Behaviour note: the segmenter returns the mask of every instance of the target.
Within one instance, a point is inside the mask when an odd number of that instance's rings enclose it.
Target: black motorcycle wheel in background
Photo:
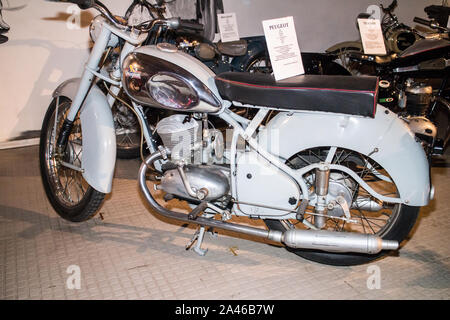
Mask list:
[[[39,154],[40,171],[45,191],[50,203],[54,209],[63,219],[74,222],[80,222],[85,221],[94,216],[104,200],[105,194],[94,189],[83,178],[82,173],[61,164],[61,160],[75,167],[81,167],[82,147],[82,136],[80,118],[76,118],[64,153],[59,160],[54,156],[56,152],[55,147],[57,138],[71,104],[70,100],[61,96],[59,99],[58,113],[56,110],[58,101],[57,97],[52,101],[46,113],[42,126],[40,139]],[[54,129],[56,122],[56,131]],[[55,122],[56,113],[57,117]]]
[[[112,107],[112,111],[116,135],[117,157],[120,159],[134,159],[139,157],[141,145],[141,131],[139,122],[134,112],[130,108],[119,101],[116,101]]]

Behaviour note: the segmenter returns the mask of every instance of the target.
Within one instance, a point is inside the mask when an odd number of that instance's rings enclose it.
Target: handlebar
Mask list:
[[[59,2],[66,2],[75,4],[79,6],[82,10],[88,9],[94,6],[95,0],[48,0],[46,1]]]
[[[449,29],[444,27],[442,27],[434,20],[428,20],[418,17],[414,17],[413,21],[420,24],[427,26],[433,29],[437,29],[444,32],[449,32]]]
[[[203,31],[205,27],[201,24],[197,23],[186,20],[182,20],[179,18],[172,18],[168,19],[154,19],[154,20],[145,22],[137,26],[131,27],[141,30],[139,31],[147,32],[157,25],[164,25],[170,28],[175,29],[183,28],[184,29],[189,29],[197,31]],[[128,25],[118,20],[109,10],[104,4],[97,0],[48,0],[46,1],[59,2],[66,2],[76,4],[83,10],[91,8],[95,8],[112,23],[117,27],[122,29],[126,28],[130,28]]]
[[[197,31],[203,31],[204,29],[204,25],[202,24],[197,23],[186,20],[181,20],[180,18],[179,28],[189,29]]]
[[[381,4],[380,3],[380,7],[384,13],[391,13],[397,6],[398,5],[397,0],[393,0],[393,2],[386,8]]]
[[[431,27],[431,21],[429,20],[423,19],[419,17],[414,17],[413,21],[417,23]]]

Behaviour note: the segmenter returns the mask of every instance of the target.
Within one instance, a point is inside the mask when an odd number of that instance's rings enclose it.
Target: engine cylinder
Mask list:
[[[414,116],[424,116],[426,113],[430,104],[432,96],[432,87],[421,84],[414,84],[410,86],[405,90],[406,100],[406,109],[409,115]]]
[[[161,138],[165,147],[171,151],[171,159],[174,161],[184,160],[185,163],[201,162],[201,152],[200,148],[201,138],[201,127],[196,120],[185,115],[181,114],[177,114],[165,118],[158,122],[156,129],[158,134]]]

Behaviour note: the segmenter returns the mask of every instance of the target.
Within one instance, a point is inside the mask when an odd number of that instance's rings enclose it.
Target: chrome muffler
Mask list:
[[[398,242],[393,240],[386,240],[374,235],[362,234],[347,232],[337,232],[318,230],[306,230],[295,229],[284,232],[281,240],[288,246],[293,248],[312,249],[333,252],[348,252],[372,254],[378,253],[382,250],[396,250],[399,246]]]
[[[268,230],[247,226],[206,218],[200,216],[193,220],[188,218],[188,214],[168,210],[160,205],[151,194],[147,186],[146,179],[146,170],[157,160],[163,158],[161,151],[157,151],[146,158],[139,171],[139,185],[148,203],[160,214],[168,218],[199,225],[227,230],[271,240],[279,243],[283,243],[287,246],[294,248],[311,249],[332,252],[350,252],[371,254],[375,254],[383,250],[396,250],[399,246],[398,241],[388,240],[383,240],[379,236],[344,232],[336,232],[317,230],[308,230],[294,229],[283,232],[275,230]]]

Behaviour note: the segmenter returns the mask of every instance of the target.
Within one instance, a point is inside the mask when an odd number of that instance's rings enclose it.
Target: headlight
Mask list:
[[[177,109],[189,109],[199,104],[199,98],[192,86],[180,77],[176,75],[165,72],[161,72],[152,76],[147,83],[147,88],[151,97],[160,104],[165,106]]]

